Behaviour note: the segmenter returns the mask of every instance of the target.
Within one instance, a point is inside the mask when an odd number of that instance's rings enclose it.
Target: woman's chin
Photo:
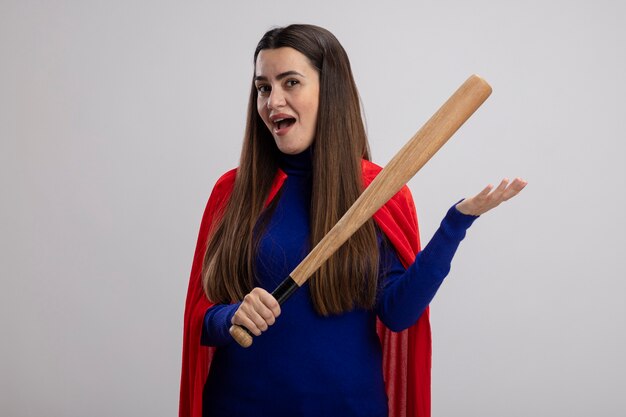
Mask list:
[[[276,140],[277,148],[278,146],[279,151],[285,154],[292,155],[298,154],[304,151],[308,148],[308,144],[285,143],[285,142],[280,140]]]

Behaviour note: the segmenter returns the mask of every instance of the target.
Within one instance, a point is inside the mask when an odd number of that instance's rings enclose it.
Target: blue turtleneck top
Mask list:
[[[281,314],[274,325],[256,339],[250,348],[241,348],[228,334],[232,317],[240,304],[217,304],[206,312],[201,344],[217,347],[203,394],[203,416],[387,416],[388,410],[382,371],[382,352],[376,329],[377,316],[393,331],[399,331],[409,327],[418,320],[449,271],[452,258],[467,229],[477,217],[461,214],[453,205],[431,240],[408,269],[403,267],[393,247],[380,235],[380,289],[374,310],[357,309],[343,314],[323,318],[314,311],[307,282],[281,306]],[[257,284],[271,293],[309,252],[309,212],[312,181],[311,154],[306,151],[297,155],[281,155],[280,167],[287,175],[276,208],[261,239],[256,264]]]

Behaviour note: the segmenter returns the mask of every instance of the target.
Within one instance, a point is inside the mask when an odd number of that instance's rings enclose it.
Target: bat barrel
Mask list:
[[[492,90],[488,83],[477,75],[471,75],[403,147],[377,176],[337,223],[311,251],[307,256],[290,274],[300,286],[359,228],[412,178],[482,104],[489,96]]]

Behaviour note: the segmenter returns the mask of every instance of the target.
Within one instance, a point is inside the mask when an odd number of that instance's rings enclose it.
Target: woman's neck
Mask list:
[[[279,151],[279,159],[278,157],[279,166],[287,175],[294,176],[309,176],[312,171],[312,151],[310,147],[304,151],[298,154],[285,154]]]

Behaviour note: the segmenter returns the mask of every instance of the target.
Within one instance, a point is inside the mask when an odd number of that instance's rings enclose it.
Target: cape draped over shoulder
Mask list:
[[[236,175],[236,168],[222,176],[216,183],[207,203],[202,219],[192,266],[184,314],[182,367],[180,391],[179,417],[202,417],[202,394],[215,348],[200,345],[200,341],[206,310],[213,305],[206,296],[202,288],[202,266],[207,244],[212,228],[225,206],[232,191]],[[403,332],[392,332],[377,320],[377,329],[383,348],[383,371],[389,402],[389,417],[430,417],[431,405],[431,338],[428,307],[415,324]],[[412,264],[420,248],[419,233],[415,207],[409,188],[405,186],[372,216],[376,223],[393,245],[403,265],[407,267]],[[383,168],[363,159],[362,164],[363,181],[366,188]],[[278,170],[267,200],[268,204],[274,198],[287,177],[285,173]]]

